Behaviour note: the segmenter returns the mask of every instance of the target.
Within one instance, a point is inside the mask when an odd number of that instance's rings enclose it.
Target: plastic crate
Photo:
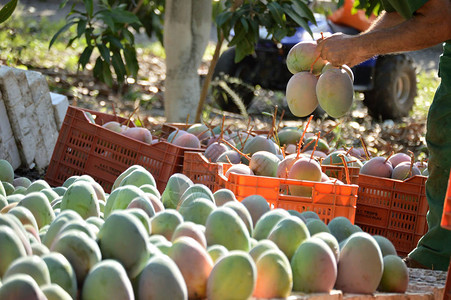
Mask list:
[[[184,151],[204,151],[201,149],[185,148],[174,145],[163,140],[150,145],[125,136],[102,127],[101,125],[110,121],[124,122],[126,119],[103,113],[69,106],[61,129],[53,153],[45,178],[48,183],[53,186],[61,186],[68,177],[75,175],[90,175],[109,193],[117,177],[129,167],[136,164],[141,165],[153,174],[159,191],[163,191],[171,174],[183,172]],[[90,123],[84,112],[90,112],[95,118],[96,124]],[[130,128],[135,125],[129,124]]]
[[[218,163],[209,162],[207,158],[202,153],[198,152],[193,152],[187,151],[184,155],[183,173],[191,179],[195,183],[199,183],[204,184],[209,187],[213,193],[219,189],[224,188],[217,179],[218,169]]]
[[[355,219],[358,185],[342,185],[336,184],[288,179],[231,173],[228,178],[224,175],[231,165],[225,164],[218,164],[218,181],[220,185],[231,190],[239,201],[251,195],[260,195],[264,197],[272,208],[283,208],[287,210],[295,210],[299,212],[308,211],[315,211],[324,223],[328,224],[330,220],[336,217],[341,216],[348,218],[353,224]],[[303,186],[312,188],[312,197],[306,197],[292,196],[287,194],[287,187],[290,185]]]
[[[444,202],[443,212],[441,220],[441,227],[442,227],[446,229],[451,230],[451,173],[450,175],[447,190],[446,196]]]
[[[327,171],[330,175],[330,177],[336,178],[342,181],[343,183],[348,184],[346,174],[346,170],[344,166],[326,165],[321,165],[322,171],[325,172]],[[360,168],[356,167],[349,167],[348,165],[347,170],[348,168],[349,184],[353,184],[357,185],[359,180],[359,178]]]
[[[427,177],[423,176],[414,176],[404,181],[365,175],[360,175],[355,223],[365,231],[373,235],[381,235],[389,239],[394,244],[399,256],[406,256],[409,252],[415,248],[420,238],[427,232],[428,228],[426,217],[428,210],[428,205],[425,192],[425,184]]]

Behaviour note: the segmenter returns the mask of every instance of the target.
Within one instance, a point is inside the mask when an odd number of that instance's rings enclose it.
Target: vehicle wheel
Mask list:
[[[396,120],[408,116],[414,104],[415,98],[417,94],[416,75],[414,64],[412,59],[404,54],[392,55],[382,56],[377,59],[376,67],[374,77],[374,88],[370,91],[364,92],[364,103],[368,108],[369,114],[375,118],[388,119]]]
[[[248,83],[250,82],[249,78],[254,70],[251,58],[246,58],[238,63],[234,63],[235,53],[235,48],[231,48],[223,52],[223,53],[219,58],[214,71],[212,79],[211,91],[214,101],[218,104],[221,109],[232,112],[239,113],[240,111],[239,106],[243,105],[242,108],[247,109],[254,97],[254,87]],[[234,97],[233,93],[237,96],[238,97]]]

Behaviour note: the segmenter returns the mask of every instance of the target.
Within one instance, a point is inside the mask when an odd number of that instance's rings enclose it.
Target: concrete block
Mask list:
[[[3,101],[4,101],[10,123],[12,129],[22,162],[24,165],[29,167],[33,165],[36,151],[36,139],[31,128],[30,123],[27,117],[22,95],[21,92],[19,83],[16,78],[13,71],[9,68],[2,66],[0,68],[0,90],[2,94]]]
[[[60,94],[50,92],[50,94],[54,111],[55,119],[58,131],[61,129],[64,120],[69,104],[69,102],[67,96]]]
[[[17,147],[9,121],[6,108],[0,92],[0,159],[4,159],[9,161],[13,168],[16,169],[21,165],[21,161],[18,148]]]

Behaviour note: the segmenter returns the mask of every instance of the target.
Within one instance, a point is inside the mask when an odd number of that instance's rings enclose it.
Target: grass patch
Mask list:
[[[426,118],[429,108],[433,100],[434,94],[440,83],[440,79],[437,74],[437,71],[431,71],[427,72],[421,72],[417,74],[417,84],[418,94],[415,100],[415,104],[412,111],[413,116],[417,117]]]

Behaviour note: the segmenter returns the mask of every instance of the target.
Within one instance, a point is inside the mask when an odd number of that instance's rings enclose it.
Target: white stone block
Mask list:
[[[14,137],[9,138],[11,139],[6,140],[2,140],[0,144],[0,158],[7,160],[10,163],[14,170],[15,170],[22,165],[21,159],[19,153]]]
[[[13,168],[16,169],[21,165],[21,161],[18,148],[17,147],[9,121],[6,108],[0,92],[0,159],[4,159],[9,161]]]
[[[36,150],[36,139],[31,128],[30,123],[27,117],[19,84],[11,68],[0,66],[0,87],[10,123],[12,129],[22,162],[22,163],[28,167],[34,165],[34,161]]]
[[[55,121],[57,125],[58,131],[61,129],[64,120],[69,104],[69,102],[67,96],[60,94],[50,92],[52,103],[54,110],[55,117]]]

